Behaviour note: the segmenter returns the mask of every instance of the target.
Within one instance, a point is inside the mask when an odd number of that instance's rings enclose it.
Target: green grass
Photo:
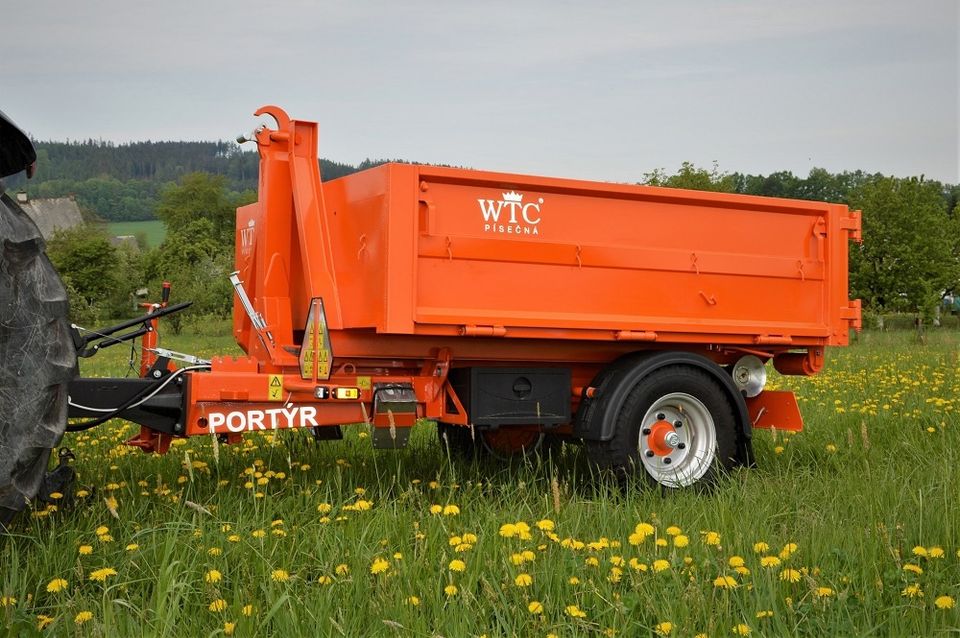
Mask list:
[[[0,541],[0,593],[18,600],[0,611],[10,633],[31,632],[40,613],[54,618],[49,630],[58,635],[219,635],[233,622],[236,635],[534,636],[653,635],[659,623],[672,622],[672,636],[729,636],[741,622],[756,636],[926,636],[957,631],[960,608],[938,609],[934,602],[940,595],[960,599],[960,424],[956,413],[960,389],[960,334],[930,331],[926,345],[915,345],[913,334],[865,334],[855,346],[830,352],[826,371],[812,379],[775,377],[773,385],[797,390],[808,428],[794,437],[759,431],[754,438],[759,467],[734,473],[709,493],[642,490],[623,495],[596,482],[580,448],[566,445],[557,460],[510,464],[457,462],[437,443],[433,426],[418,426],[407,450],[374,452],[363,429],[348,429],[345,441],[314,444],[304,432],[248,437],[242,445],[215,447],[209,439],[193,439],[164,456],[148,456],[120,444],[135,428],[119,424],[63,440],[78,454],[81,482],[92,491],[74,511],[24,517],[9,538]],[[203,354],[227,351],[230,339],[219,325],[196,337],[164,338],[166,348]],[[127,367],[120,352],[105,352],[102,360],[84,362],[85,374],[119,374]],[[530,527],[530,539],[500,536],[501,525],[523,521]],[[635,547],[630,537],[639,522],[651,523],[657,532]],[[118,573],[102,583],[89,579],[94,570],[109,567]],[[678,548],[667,527],[677,526],[690,544]],[[63,592],[49,593],[46,585],[56,577],[69,581]],[[548,518],[554,524],[557,543],[535,525]],[[459,514],[431,514],[432,505],[457,505]],[[371,575],[370,567],[380,557],[388,563],[387,572]],[[516,566],[511,556],[530,550],[535,559]],[[729,562],[740,556],[750,574],[738,574]],[[723,590],[713,581],[730,575],[737,587]],[[73,620],[80,611],[91,611],[92,619],[78,627]],[[761,567],[761,556],[777,556],[778,567]],[[796,569],[797,583],[781,580],[785,569]],[[533,577],[527,588],[515,584],[521,572]],[[587,615],[576,619],[564,610],[573,604]],[[117,519],[110,514],[104,497],[116,499]],[[670,567],[655,574],[654,560],[668,560]],[[532,600],[543,604],[542,615],[527,611]],[[448,569],[454,558],[466,563],[463,572]],[[218,570],[221,581],[205,582],[209,570]],[[369,510],[350,509],[360,500],[373,503]],[[792,555],[778,556],[790,542],[798,546]],[[465,533],[476,534],[476,541],[463,546]],[[449,598],[443,589],[453,583],[458,591]],[[213,602],[223,601],[224,611],[210,611]],[[916,584],[923,596],[904,595]],[[770,549],[755,553],[759,541]]]
[[[107,224],[107,231],[112,236],[116,236],[131,235],[136,236],[142,234],[146,239],[147,247],[152,248],[160,245],[163,241],[166,235],[166,226],[161,220],[151,220],[149,221],[125,222],[111,222]]]

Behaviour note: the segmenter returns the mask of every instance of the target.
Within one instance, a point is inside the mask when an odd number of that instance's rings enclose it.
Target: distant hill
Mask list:
[[[258,154],[254,151],[245,151],[233,142],[139,142],[120,144],[95,140],[79,142],[35,141],[38,155],[38,172],[29,182],[21,175],[7,180],[7,190],[25,189],[32,197],[48,198],[74,196],[83,208],[109,221],[133,221],[154,219],[154,210],[161,191],[184,175],[199,171],[225,176],[232,191],[239,192],[256,190],[258,174]],[[329,180],[380,164],[383,160],[367,160],[357,166],[320,159],[322,179]]]

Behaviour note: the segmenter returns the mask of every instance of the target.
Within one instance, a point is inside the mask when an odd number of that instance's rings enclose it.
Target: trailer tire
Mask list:
[[[44,251],[45,245],[41,234],[34,223],[10,196],[3,193],[0,197],[0,528],[7,525],[37,494],[46,473],[50,452],[62,439],[67,419],[67,384],[76,374],[76,354],[67,317],[68,299],[64,286]]]
[[[655,486],[672,489],[713,483],[723,472],[737,465],[737,424],[736,411],[725,390],[708,372],[689,365],[670,365],[653,371],[635,382],[616,414],[613,437],[607,441],[586,441],[589,457],[599,468],[612,472],[622,486],[640,478]]]
[[[469,427],[443,423],[438,423],[438,435],[442,444],[446,441],[452,451],[462,458],[471,459],[487,457],[505,461],[539,455],[545,456],[551,452],[555,454],[560,444],[559,439],[541,432],[526,430],[518,430],[505,426],[494,430],[474,428],[473,435]]]

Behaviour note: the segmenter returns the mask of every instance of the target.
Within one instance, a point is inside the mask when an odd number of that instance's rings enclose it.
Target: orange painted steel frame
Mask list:
[[[373,415],[373,395],[378,383],[409,384],[416,391],[418,416],[466,425],[468,417],[446,378],[451,366],[559,366],[571,368],[573,409],[597,372],[622,355],[644,349],[674,349],[698,353],[724,366],[752,353],[788,374],[814,374],[822,367],[825,345],[846,345],[850,328],[860,328],[859,302],[848,301],[847,241],[860,239],[860,216],[843,205],[397,164],[390,164],[321,184],[318,163],[317,124],[291,119],[279,107],[265,106],[255,114],[273,116],[277,128],[260,127],[255,134],[261,161],[258,202],[237,210],[236,265],[239,277],[267,329],[258,330],[237,299],[234,308],[234,335],[247,357],[213,359],[209,372],[187,372],[186,435],[220,433],[235,441],[241,432],[361,422],[387,427],[383,415]],[[298,359],[309,307],[322,298],[333,355],[330,379],[317,378],[316,368],[303,379]],[[802,423],[793,394],[765,392],[747,402],[754,427],[801,428]],[[336,399],[338,388],[358,389],[356,398]],[[411,416],[390,426],[412,426]]]

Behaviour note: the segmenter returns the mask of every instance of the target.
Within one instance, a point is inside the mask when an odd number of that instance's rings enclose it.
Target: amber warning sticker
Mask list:
[[[273,401],[282,401],[283,385],[283,375],[269,375],[268,388],[268,400]]]

